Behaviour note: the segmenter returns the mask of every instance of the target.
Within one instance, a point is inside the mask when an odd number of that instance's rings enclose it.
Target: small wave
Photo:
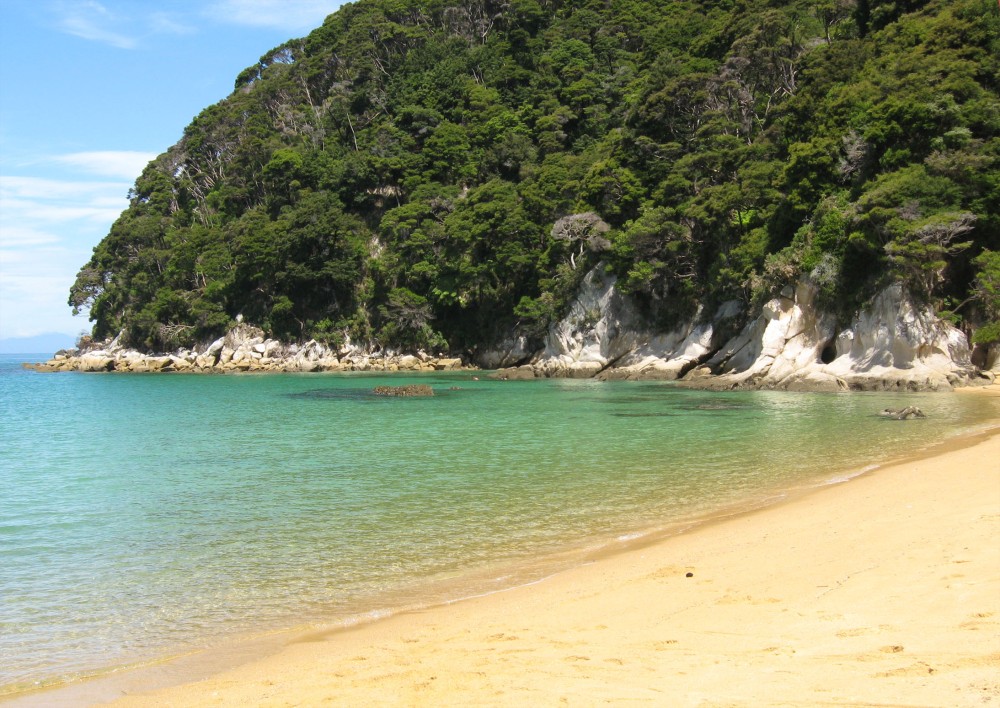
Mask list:
[[[616,540],[623,543],[633,541],[644,537],[648,534],[644,532],[634,532],[623,534],[618,536]]]
[[[845,483],[874,470],[878,469],[881,465],[877,464],[873,464],[852,471],[846,474],[836,476],[828,479],[821,483],[820,486],[830,486]]]

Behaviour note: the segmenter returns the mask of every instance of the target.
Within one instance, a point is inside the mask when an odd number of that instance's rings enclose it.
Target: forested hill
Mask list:
[[[178,143],[148,165],[130,193],[131,202],[70,289],[70,305],[90,308],[97,339],[123,332],[131,346],[168,351],[224,333],[239,314],[277,338],[459,351],[487,344],[514,331],[537,337],[562,310],[587,270],[604,261],[654,321],[666,327],[695,308],[735,297],[752,306],[807,273],[819,285],[825,302],[846,315],[887,282],[899,281],[969,328],[1000,319],[1000,14],[995,0],[584,0],[363,0],[343,7],[308,36],[273,49],[237,77],[233,94],[195,117]],[[996,323],[980,328],[980,339],[1000,336]]]

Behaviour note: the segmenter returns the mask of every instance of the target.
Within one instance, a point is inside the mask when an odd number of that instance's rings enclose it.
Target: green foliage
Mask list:
[[[655,319],[667,324],[699,304],[723,298],[763,299],[804,274],[820,283],[823,298],[848,310],[892,279],[937,304],[975,298],[984,319],[996,319],[992,254],[1000,252],[1000,16],[989,0],[814,0],[717,2],[512,0],[362,0],[345,6],[309,35],[277,47],[237,76],[234,93],[194,118],[179,143],[151,163],[136,182],[126,209],[80,271],[68,299],[73,309],[89,309],[97,339],[123,332],[131,344],[152,349],[188,345],[219,335],[239,314],[279,338],[360,341],[391,348],[470,349],[518,331],[537,338],[560,316],[586,271],[604,261]],[[568,235],[565,229],[582,224],[601,225],[599,233]]]
[[[975,343],[987,344],[1000,343],[1000,252],[985,250],[973,261],[978,271],[974,283],[973,294],[985,314],[987,321],[977,329],[973,337]]]

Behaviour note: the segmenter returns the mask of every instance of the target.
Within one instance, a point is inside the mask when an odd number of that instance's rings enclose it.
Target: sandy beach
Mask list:
[[[468,706],[642,705],[697,706],[1000,706],[1000,432],[999,428],[940,446],[926,456],[887,466],[844,483],[809,492],[776,506],[712,522],[685,533],[597,561],[528,586],[367,624],[352,630],[296,638],[275,654],[195,682],[153,691],[125,682],[115,706]]]

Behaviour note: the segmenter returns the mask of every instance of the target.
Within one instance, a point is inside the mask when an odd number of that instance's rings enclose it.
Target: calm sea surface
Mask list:
[[[866,466],[1000,420],[1000,401],[983,397],[954,395],[707,393],[682,390],[669,384],[556,380],[525,382],[474,381],[469,373],[419,377],[339,375],[238,375],[224,376],[41,374],[22,370],[19,362],[43,357],[0,356],[0,694],[102,671],[162,655],[203,647],[217,639],[288,626],[334,626],[383,612],[493,590],[537,578],[599,549],[613,549],[642,534],[664,532],[721,510],[773,501],[785,491],[838,480]],[[433,399],[388,399],[372,396],[373,386],[416,381],[434,386]],[[918,404],[928,419],[900,422],[879,418],[878,409]]]

